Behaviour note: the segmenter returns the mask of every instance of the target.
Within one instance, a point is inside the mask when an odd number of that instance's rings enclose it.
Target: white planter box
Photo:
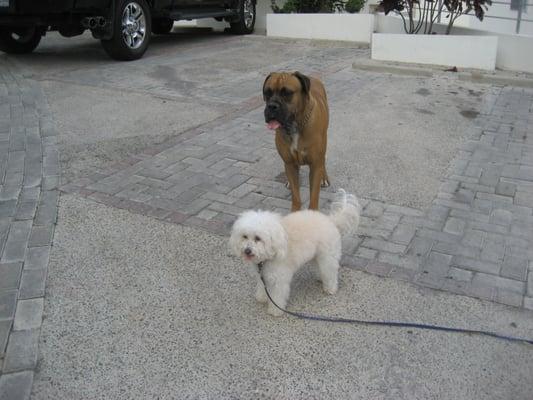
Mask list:
[[[267,36],[278,37],[332,40],[349,41],[365,43],[370,43],[372,34],[374,27],[374,16],[370,14],[267,14]]]
[[[495,70],[498,41],[498,37],[492,36],[421,35],[377,33],[372,35],[372,59],[379,60],[438,65],[491,70]]]

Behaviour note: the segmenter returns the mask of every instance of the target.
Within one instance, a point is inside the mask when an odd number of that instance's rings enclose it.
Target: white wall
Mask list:
[[[498,33],[516,34],[516,28],[517,24],[516,19],[519,11],[510,9],[510,4],[500,4],[493,3],[485,12],[485,18],[481,21],[471,12],[465,15],[461,15],[453,24],[452,33],[456,27],[470,28]],[[525,20],[533,20],[533,5],[525,7],[522,12],[522,17],[519,34],[529,35],[533,35],[533,23]],[[444,24],[448,24],[447,11],[443,10],[440,23]],[[415,19],[418,19],[420,13],[415,7]],[[522,0],[525,2],[531,3],[531,0]],[[390,13],[389,16],[397,16],[393,13]],[[378,0],[366,0],[374,2]],[[510,0],[504,0],[502,1],[510,2]]]
[[[267,14],[267,36],[331,40],[351,41],[365,43],[371,43],[371,35],[374,29],[374,15],[368,14]]]
[[[376,33],[372,38],[372,59],[423,64],[431,64],[464,68],[471,68],[487,70],[495,70],[496,58],[498,41],[497,37],[491,36],[410,35],[400,34]]]
[[[500,34],[498,36],[499,42],[497,58],[497,67],[505,70],[520,71],[533,73],[533,37],[518,35],[506,35]]]
[[[375,14],[375,31],[373,32],[380,33],[405,33],[402,20],[398,17],[391,15],[386,16],[383,14]]]
[[[498,48],[496,62],[496,67],[505,70],[517,71],[533,73],[533,36],[523,35],[503,34],[464,28],[457,28],[454,32],[465,35],[494,35],[498,37]]]
[[[509,4],[497,4],[493,3],[485,13],[485,17],[482,21],[478,20],[475,16],[470,14],[461,16],[454,22],[454,27],[463,27],[494,32],[501,33],[512,34],[516,34],[516,19],[518,14],[518,10],[511,10]],[[525,21],[521,20],[520,29],[519,34],[528,35],[533,35],[533,22]],[[533,6],[527,6],[522,12],[522,19],[533,20]],[[491,16],[510,18],[512,19],[491,18]],[[530,4],[531,0],[527,0]],[[443,18],[443,23],[445,18]]]
[[[458,35],[495,36],[498,38],[498,47],[496,57],[496,68],[514,71],[519,71],[533,73],[533,37],[525,35],[505,34],[491,32],[483,30],[470,29],[457,26],[452,27],[452,36]],[[392,16],[376,15],[376,32],[383,33],[404,33],[402,22],[400,18]],[[434,30],[440,33],[444,32],[445,28],[445,24],[436,24]],[[429,37],[436,37],[432,35]]]
[[[257,14],[256,19],[256,33],[266,33],[267,27],[267,14],[273,13],[271,6],[271,0],[257,0],[256,10]],[[276,5],[281,8],[285,4],[285,0],[276,0]]]

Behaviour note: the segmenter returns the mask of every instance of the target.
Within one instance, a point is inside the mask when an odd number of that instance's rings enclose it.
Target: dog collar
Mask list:
[[[310,118],[313,110],[314,108],[314,103],[315,102],[311,101],[302,120],[298,125],[298,126],[299,131],[302,131],[305,127],[309,121]]]
[[[261,275],[263,267],[264,266],[264,262],[262,261],[258,263],[257,266],[258,271]]]

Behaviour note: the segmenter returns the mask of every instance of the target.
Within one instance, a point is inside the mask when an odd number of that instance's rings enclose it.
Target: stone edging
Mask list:
[[[45,285],[48,268],[48,263],[57,217],[59,193],[60,169],[59,153],[57,147],[57,135],[48,104],[40,87],[27,81],[5,63],[0,63],[0,145],[2,161],[2,188],[0,192],[0,255],[0,274],[1,278],[0,293],[0,397],[12,400],[29,398],[38,357],[38,347],[44,307]]]

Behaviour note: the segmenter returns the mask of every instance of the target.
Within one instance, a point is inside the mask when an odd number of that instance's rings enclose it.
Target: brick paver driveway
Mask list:
[[[319,75],[325,81],[332,111],[328,164],[334,187],[322,192],[323,209],[336,188],[343,187],[358,194],[364,204],[362,226],[355,236],[345,239],[343,265],[376,274],[519,307],[533,309],[532,239],[533,235],[533,89],[471,84],[437,71],[429,78],[354,71],[351,64],[357,58],[368,58],[368,50],[344,43],[318,43],[210,34],[159,38],[142,61],[127,64],[108,61],[95,43],[84,38],[68,41],[52,38],[33,56],[16,58],[0,57],[0,127],[2,158],[0,300],[0,355],[3,359],[4,385],[32,381],[25,372],[35,366],[48,254],[57,211],[58,151],[62,158],[61,191],[173,223],[188,225],[226,236],[235,216],[247,208],[267,208],[287,213],[290,203],[279,158],[262,120],[261,82],[269,71],[284,69]],[[307,198],[305,183],[301,193]]]

